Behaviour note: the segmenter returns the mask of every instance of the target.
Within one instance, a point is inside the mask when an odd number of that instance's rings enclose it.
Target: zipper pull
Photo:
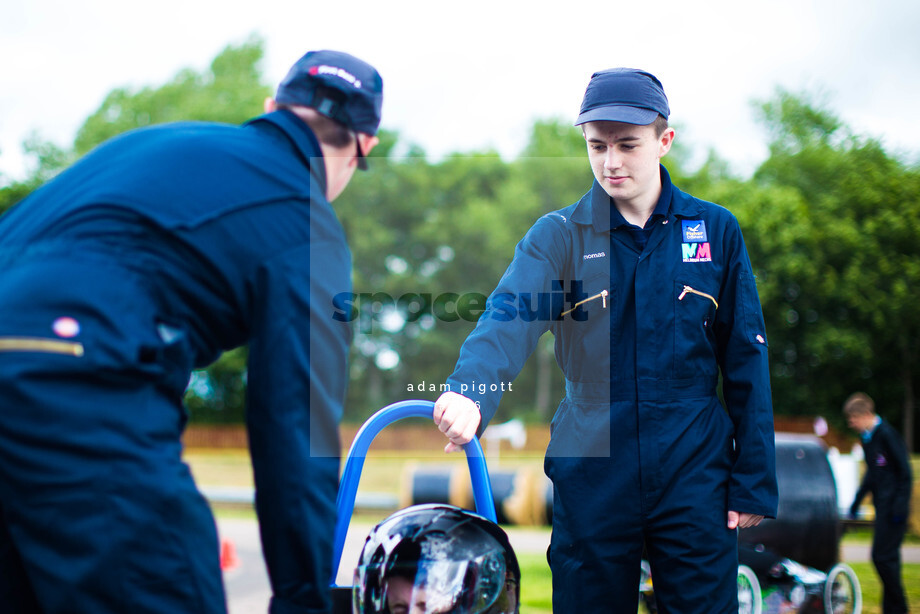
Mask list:
[[[680,295],[679,294],[678,300],[682,300],[685,296],[691,289],[690,287],[685,285],[683,288],[683,290]]]
[[[601,293],[602,301],[602,307],[605,308],[607,307],[606,302],[606,298],[608,294],[608,292],[605,288]]]

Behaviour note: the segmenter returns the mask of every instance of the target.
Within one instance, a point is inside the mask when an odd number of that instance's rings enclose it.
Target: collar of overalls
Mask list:
[[[245,126],[253,125],[259,128],[269,125],[274,132],[283,136],[292,149],[310,171],[324,193],[326,189],[326,175],[323,155],[318,140],[308,125],[294,113],[287,109],[280,109],[273,112],[261,115],[246,122]]]
[[[606,232],[628,224],[616,208],[612,200],[600,184],[595,180],[590,191],[578,202],[570,218],[574,222],[586,225],[592,225],[596,232]],[[666,216],[670,219],[698,217],[702,210],[701,205],[673,186],[668,172],[664,166],[660,164],[660,172],[662,191],[652,217],[659,215]]]

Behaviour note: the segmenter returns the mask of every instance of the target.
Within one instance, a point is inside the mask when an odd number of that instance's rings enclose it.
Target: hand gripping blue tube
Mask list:
[[[334,537],[333,574],[331,584],[335,587],[335,580],[340,564],[347,531],[353,511],[358,486],[365,458],[372,441],[383,428],[401,419],[413,417],[433,418],[434,402],[418,400],[406,400],[389,405],[378,411],[365,422],[356,435],[346,460],[337,499],[337,518]],[[479,439],[474,437],[469,443],[463,446],[469,467],[476,511],[493,522],[497,521],[489,476]]]

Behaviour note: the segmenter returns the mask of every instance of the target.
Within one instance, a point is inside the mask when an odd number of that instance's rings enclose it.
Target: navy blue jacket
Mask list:
[[[773,517],[777,506],[773,423],[765,328],[752,270],[737,220],[728,210],[685,194],[671,184],[666,170],[661,166],[663,193],[671,195],[667,216],[657,220],[641,253],[626,228],[612,223],[613,203],[598,183],[574,205],[542,216],[516,247],[515,257],[490,297],[487,308],[463,346],[457,366],[448,381],[451,390],[465,394],[480,405],[484,426],[493,417],[501,397],[502,383],[513,381],[546,329],[555,334],[555,356],[566,378],[566,398],[554,417],[547,456],[615,456],[610,444],[610,429],[636,428],[641,459],[621,459],[650,469],[648,475],[680,471],[681,465],[700,461],[693,458],[693,443],[681,437],[715,397],[720,371],[726,410],[732,424],[734,455],[729,485],[728,509]]]
[[[884,521],[903,522],[908,518],[912,486],[912,474],[910,460],[905,443],[893,426],[883,420],[874,431],[868,441],[863,443],[864,452],[867,469],[851,507],[853,511],[857,510],[865,495],[871,493],[878,517]]]
[[[277,111],[238,126],[191,122],[152,127],[127,133],[105,143],[0,218],[0,321],[0,337],[51,338],[49,314],[74,315],[83,327],[70,342],[94,373],[110,374],[110,382],[155,382],[176,404],[175,438],[181,434],[180,400],[192,369],[210,364],[222,351],[249,344],[247,422],[264,550],[277,608],[327,605],[340,451],[338,430],[346,384],[346,359],[351,330],[329,316],[333,295],[351,290],[351,256],[340,224],[325,196],[325,169],[319,144],[308,126],[288,111]],[[16,271],[41,271],[41,263],[54,261],[58,267],[72,267],[71,284],[50,288],[35,273],[17,275]]]

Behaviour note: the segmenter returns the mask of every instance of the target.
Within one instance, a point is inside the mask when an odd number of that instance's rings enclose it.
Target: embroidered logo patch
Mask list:
[[[711,249],[704,220],[681,220],[682,240],[682,262],[712,262]]]
[[[704,243],[708,242],[708,238],[705,223],[703,220],[681,220],[683,241],[685,243]]]
[[[705,242],[703,243],[682,243],[682,262],[712,262],[710,243]]]

